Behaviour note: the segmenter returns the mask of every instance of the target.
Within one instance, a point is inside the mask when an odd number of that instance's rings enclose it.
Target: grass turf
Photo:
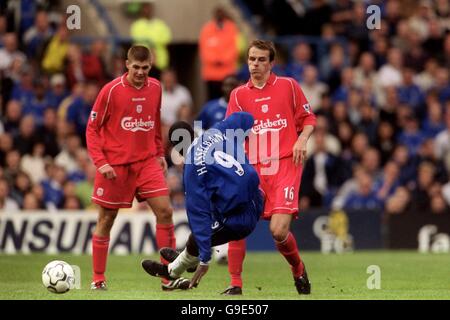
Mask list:
[[[244,283],[244,296],[226,297],[220,294],[228,285],[229,278],[226,267],[212,264],[207,275],[203,278],[198,288],[186,291],[163,292],[160,287],[160,280],[145,274],[139,263],[144,257],[139,255],[123,256],[109,256],[108,261],[107,277],[109,290],[105,292],[89,291],[91,275],[91,256],[61,255],[54,256],[37,254],[29,255],[0,255],[0,300],[31,299],[59,300],[74,299],[82,300],[107,299],[192,300],[236,299],[255,300],[261,299],[272,300],[311,299],[368,299],[372,300],[395,299],[450,299],[450,254],[421,254],[410,251],[358,251],[353,253],[338,255],[326,255],[316,252],[304,252],[302,256],[305,262],[312,285],[312,294],[308,296],[299,296],[295,289],[289,268],[283,257],[276,252],[254,253],[247,253],[243,275]],[[41,283],[41,272],[47,262],[58,259],[81,267],[81,289],[75,289],[65,294],[59,295],[48,292]],[[368,289],[366,283],[371,274],[366,272],[369,265],[378,265],[381,271],[381,289]]]

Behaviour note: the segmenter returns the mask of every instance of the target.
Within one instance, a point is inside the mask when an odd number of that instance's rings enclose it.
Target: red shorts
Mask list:
[[[98,171],[95,178],[94,189],[92,197],[93,202],[103,207],[112,209],[125,208],[131,208],[135,196],[140,202],[148,198],[169,195],[169,191],[165,180],[163,170],[157,158],[153,157],[127,165],[114,165],[112,166],[117,176],[115,179],[106,179]]]
[[[272,215],[276,213],[293,215],[296,220],[298,212],[298,202],[302,169],[301,165],[295,166],[291,157],[278,160],[272,160],[266,164],[259,163],[254,166],[257,171],[260,179],[260,185],[263,192],[265,201],[264,206],[263,219],[270,220]]]

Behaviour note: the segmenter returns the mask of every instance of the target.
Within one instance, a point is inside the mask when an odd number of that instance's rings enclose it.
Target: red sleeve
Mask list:
[[[159,157],[164,157],[165,154],[163,145],[162,141],[161,124],[161,102],[162,90],[160,85],[159,88],[159,96],[158,107],[156,116],[155,131],[155,140],[157,155]]]
[[[109,90],[105,87],[103,87],[96,99],[93,107],[87,124],[86,133],[86,139],[88,152],[97,169],[103,166],[108,163],[103,152],[103,146],[105,142],[100,132],[101,128],[106,122],[109,117],[109,110],[108,106],[109,102],[108,100]]]
[[[235,112],[243,111],[241,107],[239,105],[237,99],[237,91],[235,88],[231,93],[227,108],[226,114],[226,118],[230,115]]]
[[[296,127],[297,132],[301,132],[305,125],[309,125],[316,126],[316,117],[313,112],[300,86],[294,79],[289,79],[293,83],[294,95],[294,115]]]

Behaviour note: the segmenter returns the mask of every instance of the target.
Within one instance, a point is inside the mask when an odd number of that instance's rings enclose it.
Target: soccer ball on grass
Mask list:
[[[63,261],[56,260],[48,263],[45,267],[42,273],[42,280],[43,284],[50,292],[55,293],[63,293],[67,292],[74,287],[75,280],[73,268],[67,263]]]

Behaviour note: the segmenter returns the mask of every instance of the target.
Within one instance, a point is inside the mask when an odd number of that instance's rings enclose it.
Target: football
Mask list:
[[[75,280],[73,268],[67,263],[63,261],[56,260],[48,263],[42,272],[42,280],[43,284],[50,292],[59,294],[67,292],[74,287]]]

